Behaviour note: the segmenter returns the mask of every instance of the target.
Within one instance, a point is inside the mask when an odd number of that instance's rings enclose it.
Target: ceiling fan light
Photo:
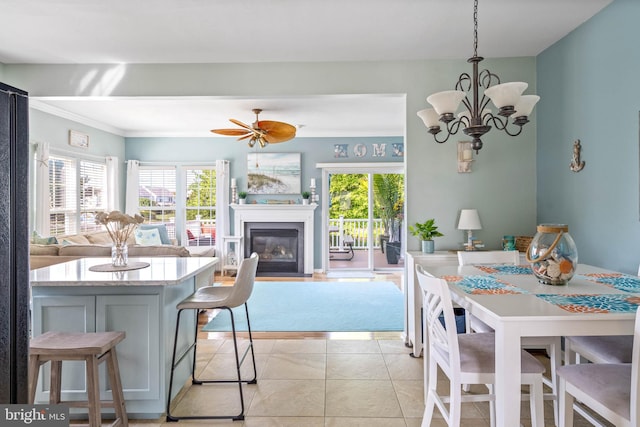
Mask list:
[[[422,120],[427,128],[440,127],[439,122],[439,116],[437,112],[432,108],[424,109],[417,112],[417,114]]]
[[[445,114],[452,114],[456,112],[462,100],[466,95],[465,92],[456,90],[450,90],[448,91],[444,91],[433,94],[427,97],[427,101],[432,105],[437,113],[441,116]]]
[[[515,113],[510,117],[514,118],[524,116],[529,116],[537,102],[540,100],[540,97],[536,95],[523,95],[515,106]]]
[[[485,95],[490,98],[493,103],[498,109],[509,106],[513,107],[517,104],[522,94],[529,85],[525,82],[510,82],[496,85],[487,88],[484,92]]]

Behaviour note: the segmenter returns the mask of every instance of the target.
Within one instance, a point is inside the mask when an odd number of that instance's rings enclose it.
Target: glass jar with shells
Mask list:
[[[528,248],[526,254],[527,261],[531,264],[532,271],[540,283],[551,285],[565,285],[570,281],[576,271],[578,260],[578,252],[574,241],[568,231],[568,226],[564,224],[542,224],[537,226],[537,231]]]

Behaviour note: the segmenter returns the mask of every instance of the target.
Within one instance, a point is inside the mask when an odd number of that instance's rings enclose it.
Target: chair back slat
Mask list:
[[[447,364],[454,369],[460,366],[460,360],[456,325],[452,301],[449,289],[446,281],[432,276],[423,269],[421,265],[416,265],[416,271],[423,296],[424,324],[424,333],[428,343],[437,352],[432,356],[445,358]],[[440,320],[441,314],[444,318],[444,327]]]
[[[518,251],[458,251],[458,260],[460,266],[467,265],[496,264],[518,265],[520,261]]]

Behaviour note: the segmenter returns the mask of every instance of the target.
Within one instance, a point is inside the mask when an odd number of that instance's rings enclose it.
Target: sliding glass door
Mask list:
[[[402,165],[369,164],[365,167],[359,165],[349,168],[344,165],[323,169],[323,219],[325,240],[323,253],[325,270],[329,272],[366,271],[404,268],[404,263],[402,238],[404,227],[403,219],[404,209],[404,176],[402,172]]]

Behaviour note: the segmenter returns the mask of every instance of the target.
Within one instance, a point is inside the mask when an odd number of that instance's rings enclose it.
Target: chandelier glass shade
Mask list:
[[[519,135],[534,107],[540,98],[536,95],[522,95],[529,85],[524,82],[515,82],[501,83],[498,76],[486,69],[479,71],[479,63],[485,58],[477,56],[477,14],[478,0],[474,0],[474,56],[466,61],[472,64],[472,74],[462,73],[459,77],[454,89],[432,94],[427,98],[427,102],[434,108],[421,109],[417,114],[423,121],[429,132],[433,135],[436,142],[443,143],[447,141],[451,135],[456,134],[461,128],[465,134],[472,138],[472,147],[477,153],[483,146],[481,137],[494,127],[512,136]],[[494,114],[488,106],[490,100],[498,111]],[[438,135],[442,130],[443,124],[446,132],[444,137]],[[461,103],[465,109],[456,115]],[[482,94],[478,93],[482,88]]]

